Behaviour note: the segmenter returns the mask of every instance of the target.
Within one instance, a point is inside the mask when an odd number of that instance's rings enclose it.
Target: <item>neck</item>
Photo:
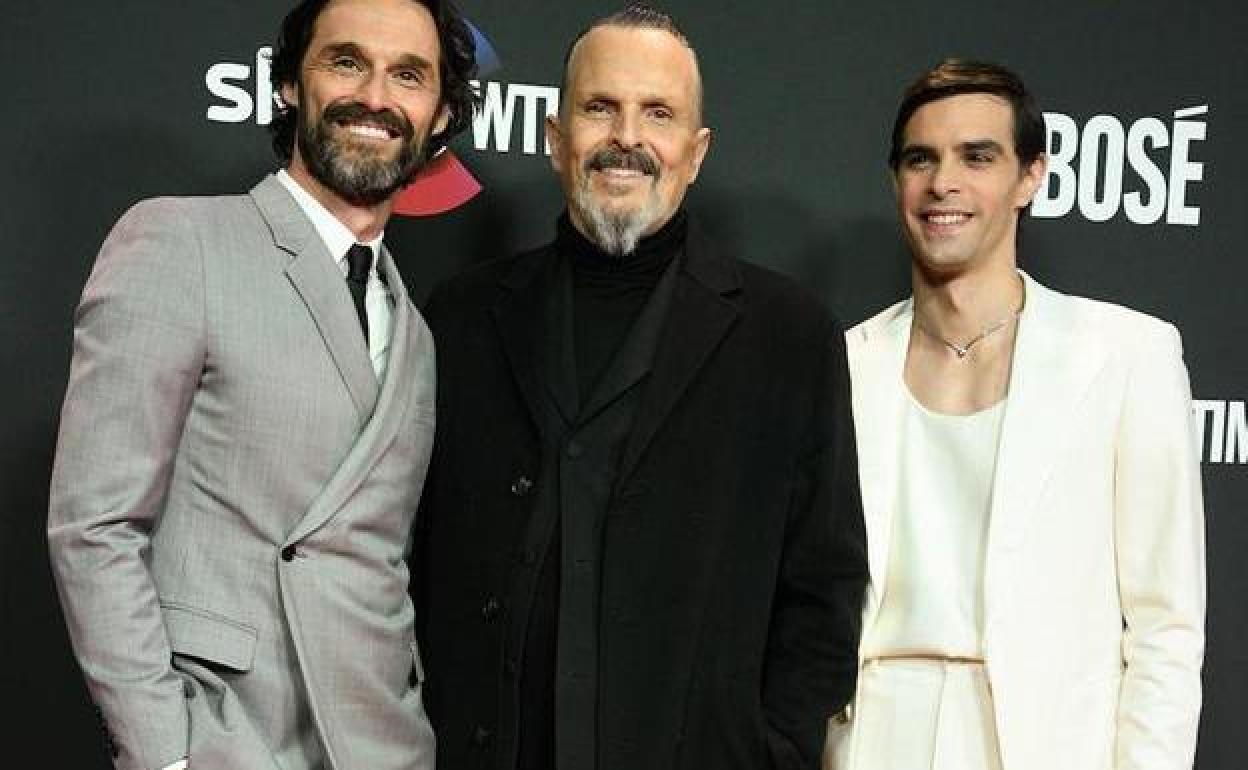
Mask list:
[[[392,210],[393,198],[389,198],[376,204],[367,205],[350,202],[330,190],[311,174],[297,155],[292,160],[287,171],[296,182],[354,234],[358,242],[367,243],[377,238],[382,232]]]
[[[948,339],[969,339],[982,332],[984,328],[1009,317],[1022,306],[1024,297],[1022,281],[1012,260],[992,267],[969,271],[955,275],[935,275],[916,264],[912,268],[915,317],[928,328]]]

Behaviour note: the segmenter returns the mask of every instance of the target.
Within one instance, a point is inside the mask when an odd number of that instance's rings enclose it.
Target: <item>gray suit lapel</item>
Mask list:
[[[270,175],[253,188],[250,194],[270,228],[277,246],[293,256],[285,268],[288,278],[309,312],[346,386],[363,424],[372,414],[377,402],[379,387],[344,278],[310,221],[275,176]]]
[[[412,333],[419,322],[400,276],[387,249],[383,247],[380,266],[395,300],[391,342],[385,377],[375,409],[355,444],[330,481],[288,538],[291,543],[302,539],[324,525],[348,500],[394,440],[400,426],[408,424],[404,417],[407,408],[419,399],[411,398],[413,388],[433,387],[434,369],[434,353],[429,336]]]

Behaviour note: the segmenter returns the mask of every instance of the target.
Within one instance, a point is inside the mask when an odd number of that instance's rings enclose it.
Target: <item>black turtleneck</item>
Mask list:
[[[577,230],[566,213],[558,219],[556,246],[561,255],[570,261],[572,276],[572,310],[577,378],[581,398],[585,399],[619,348],[632,325],[669,264],[683,248],[687,233],[687,216],[682,208],[658,231],[641,239],[632,253],[619,257],[606,253]]]

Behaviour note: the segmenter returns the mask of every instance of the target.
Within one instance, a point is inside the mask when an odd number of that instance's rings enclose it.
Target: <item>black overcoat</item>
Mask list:
[[[718,253],[693,224],[653,365],[625,450],[601,534],[597,770],[818,768],[827,718],[848,703],[855,685],[861,603],[867,572],[844,339],[839,325],[814,298],[785,277]],[[438,430],[417,532],[414,585],[421,647],[426,669],[425,701],[438,738],[438,768],[510,770],[515,763],[518,710],[517,665],[530,601],[515,601],[516,585],[530,585],[539,557],[524,539],[540,473],[542,442],[537,417],[543,383],[542,311],[556,252],[551,246],[486,263],[438,287],[425,310],[438,349]]]

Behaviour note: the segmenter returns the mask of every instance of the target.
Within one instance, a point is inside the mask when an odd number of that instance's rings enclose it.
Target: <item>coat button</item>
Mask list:
[[[522,475],[513,482],[510,487],[511,493],[517,497],[523,497],[529,494],[533,487],[533,482],[526,476]]]
[[[489,596],[482,607],[482,616],[487,622],[495,620],[501,612],[502,606],[499,600],[493,596]]]
[[[492,740],[493,736],[493,732],[482,725],[478,725],[474,730],[472,736],[472,743],[477,747],[482,748],[488,746]]]
[[[581,457],[585,451],[582,445],[574,441],[567,443],[565,450],[567,457],[575,459]]]
[[[281,552],[282,561],[289,562],[293,561],[297,554],[297,551],[294,545],[286,545]]]

